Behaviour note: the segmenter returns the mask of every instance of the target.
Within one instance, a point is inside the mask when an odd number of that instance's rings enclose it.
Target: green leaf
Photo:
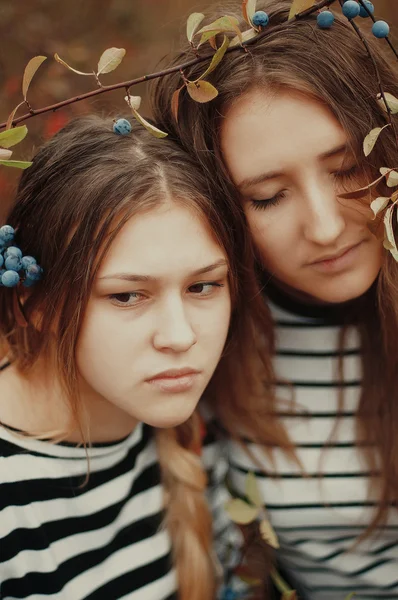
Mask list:
[[[391,198],[387,197],[379,197],[374,200],[371,203],[370,207],[374,214],[374,218],[376,218],[379,212],[381,212],[388,204]]]
[[[261,508],[264,504],[259,489],[257,480],[253,472],[248,472],[245,483],[245,495],[255,507]]]
[[[188,41],[191,43],[196,32],[199,26],[205,17],[205,15],[201,13],[192,13],[188,18],[187,22],[186,31]]]
[[[239,22],[237,18],[232,16],[225,16],[220,18],[208,25],[200,29],[196,34],[203,34],[199,44],[200,45],[202,44],[210,38],[220,33],[235,32],[241,41],[242,37],[242,34],[239,28]]]
[[[276,534],[270,522],[264,519],[261,522],[259,527],[262,538],[265,541],[271,546],[276,549],[280,547],[280,545]]]
[[[33,77],[40,66],[47,58],[46,56],[36,56],[31,59],[26,66],[23,77],[22,88],[23,96],[26,101],[27,92]]]
[[[144,119],[136,110],[132,108],[132,112],[134,116],[140,124],[144,126],[154,137],[161,138],[167,137],[168,134],[162,131]]]
[[[131,108],[138,111],[140,107],[141,103],[141,96],[133,96],[129,95],[124,97],[125,100],[129,106]]]
[[[172,96],[171,105],[171,111],[174,118],[177,123],[178,121],[179,97],[180,93],[184,86],[182,86],[176,90],[175,91]]]
[[[391,94],[387,92],[384,93],[384,94],[392,114],[397,114],[398,112],[398,99],[394,96]],[[378,102],[385,112],[387,112],[385,103],[383,99],[379,93],[378,98]]]
[[[205,103],[210,101],[214,99],[218,95],[218,91],[213,85],[206,81],[201,81],[197,82],[190,82],[186,85],[188,92],[192,99],[199,103]]]
[[[123,59],[127,51],[123,48],[112,47],[105,50],[101,56],[98,63],[98,68],[97,75],[109,73],[117,68]]]
[[[295,15],[310,8],[315,4],[315,0],[293,0],[290,10],[289,15],[289,19],[293,18]]]
[[[388,187],[394,187],[398,186],[398,173],[397,171],[381,167],[380,170],[381,174],[386,177],[386,182]]]
[[[57,53],[55,53],[54,56],[55,60],[70,70],[77,74],[88,76],[92,76],[95,75],[91,72],[87,73],[88,72],[82,72],[73,68],[69,65],[62,59],[61,59]]]
[[[32,162],[21,161],[9,160],[0,160],[0,165],[1,165],[18,168],[22,169],[26,169],[32,165]]]
[[[207,75],[214,71],[224,56],[227,49],[229,45],[229,39],[224,35],[223,43],[222,44],[215,53],[208,68],[206,70],[200,77],[197,81],[204,79]]]
[[[7,160],[11,158],[13,151],[1,148],[0,149],[0,159],[5,160]]]
[[[378,127],[371,130],[369,134],[365,137],[363,144],[363,151],[365,156],[369,156],[373,149],[378,139],[380,134],[383,130],[384,129],[390,125],[388,124],[383,127],[382,128]]]
[[[243,16],[246,21],[250,25],[252,25],[252,20],[253,16],[256,11],[256,6],[257,0],[243,0],[242,6],[242,10]]]
[[[234,37],[230,42],[229,47],[233,47],[255,37],[258,33],[255,29],[252,28],[243,32],[242,31],[241,39],[237,36]]]
[[[225,508],[230,517],[233,522],[240,524],[247,524],[253,522],[257,517],[259,513],[259,509],[250,505],[246,502],[240,499],[232,499],[226,503]]]
[[[26,136],[28,132],[27,126],[21,126],[6,130],[0,133],[0,147],[8,148],[17,144],[23,140]]]

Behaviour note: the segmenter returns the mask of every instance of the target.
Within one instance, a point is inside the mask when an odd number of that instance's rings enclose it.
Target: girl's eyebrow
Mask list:
[[[115,273],[113,274],[107,275],[98,279],[101,280],[118,279],[120,280],[134,282],[152,282],[157,280],[157,278],[152,276],[136,274],[128,273]],[[229,265],[225,259],[219,259],[219,260],[209,265],[200,268],[190,273],[189,276],[196,276],[207,273],[211,272],[220,267]]]
[[[283,171],[272,171],[270,172],[265,172],[255,176],[243,179],[237,186],[241,190],[243,190],[272,179],[275,179],[284,175]],[[324,153],[320,154],[317,158],[320,161],[339,156],[339,155],[349,153],[350,151],[348,144],[344,143]]]

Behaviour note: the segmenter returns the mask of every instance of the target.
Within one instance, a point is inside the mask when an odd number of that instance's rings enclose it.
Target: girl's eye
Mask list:
[[[132,306],[138,303],[142,299],[143,295],[137,292],[113,294],[109,295],[109,298],[114,305],[123,307],[127,307]]]
[[[354,164],[353,166],[348,169],[336,171],[331,173],[335,180],[344,181],[354,180],[358,179],[358,175],[360,174],[361,167],[357,164]]]
[[[209,296],[216,291],[216,288],[221,288],[225,285],[217,282],[200,282],[192,285],[188,288],[189,292],[198,296],[201,297]]]
[[[272,206],[274,206],[278,205],[280,201],[284,198],[285,198],[285,192],[279,192],[272,197],[267,199],[260,200],[256,200],[252,199],[251,202],[252,205],[255,210],[263,210]]]

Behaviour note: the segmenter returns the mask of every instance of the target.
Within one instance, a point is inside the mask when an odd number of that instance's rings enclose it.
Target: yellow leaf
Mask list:
[[[252,504],[260,509],[263,505],[263,502],[261,496],[257,480],[253,472],[248,472],[246,477],[245,488],[245,494]]]
[[[57,53],[55,53],[54,56],[55,60],[70,70],[77,74],[88,76],[93,76],[93,74],[92,72],[86,73],[88,72],[82,72],[78,70],[75,69],[69,65],[62,59],[61,59]]]
[[[26,66],[23,77],[22,88],[23,96],[26,101],[27,93],[28,89],[33,77],[40,66],[47,58],[46,56],[36,56],[31,59]]]
[[[162,131],[150,123],[141,116],[136,110],[132,108],[132,112],[134,116],[140,124],[144,126],[154,137],[161,138],[167,137],[168,134]]]
[[[12,127],[12,123],[14,119],[15,115],[17,111],[21,106],[25,104],[24,100],[23,102],[22,102],[16,106],[10,114],[7,120],[6,126],[6,130],[10,129]]]
[[[22,169],[26,169],[32,165],[32,162],[21,161],[7,160],[0,160],[0,165],[18,168]]]
[[[289,19],[293,18],[295,15],[310,8],[315,4],[315,0],[293,0],[290,11],[289,15]]]
[[[259,513],[259,509],[250,505],[244,501],[240,499],[232,499],[226,503],[225,508],[230,517],[233,522],[240,524],[247,524],[253,522],[257,517]]]
[[[210,38],[220,33],[235,32],[241,41],[242,39],[242,34],[239,27],[239,22],[237,18],[232,16],[225,16],[220,18],[208,25],[200,29],[197,33],[202,35],[200,42],[198,46],[202,44]]]
[[[256,6],[257,0],[243,0],[242,7],[242,11],[244,19],[248,22],[249,25],[252,25],[252,18],[254,14],[256,11]]]
[[[218,91],[213,85],[206,81],[201,81],[197,82],[188,82],[187,87],[188,92],[192,99],[199,103],[205,103],[210,101],[214,99],[218,95]]]
[[[262,538],[265,541],[274,548],[278,548],[280,547],[278,539],[276,534],[271,524],[268,520],[262,520],[259,527]]]
[[[8,148],[17,144],[25,138],[28,132],[27,126],[21,126],[6,130],[0,133],[0,147]]]
[[[375,145],[382,130],[389,126],[389,124],[388,124],[383,127],[382,128],[378,127],[371,130],[369,134],[365,137],[363,144],[363,151],[365,155],[365,156],[369,156],[373,149]]]
[[[378,197],[371,203],[370,207],[374,214],[375,219],[378,214],[378,213],[384,209],[388,204],[391,198],[387,197]]]
[[[394,96],[391,94],[387,92],[384,93],[384,94],[392,114],[397,114],[398,112],[398,99]],[[379,93],[378,98],[378,102],[385,112],[387,112],[385,103],[383,99]]]
[[[244,42],[249,40],[256,36],[258,32],[254,29],[252,28],[243,32],[242,33],[241,39],[237,36],[234,37],[231,41],[229,45],[229,47],[233,47]]]
[[[128,95],[130,96],[125,96],[124,98],[129,107],[136,110],[139,110],[141,103],[141,97],[139,96],[134,96]]]
[[[13,151],[1,148],[0,149],[0,159],[5,160],[6,160],[10,159],[12,155],[12,152]]]
[[[215,53],[208,68],[206,70],[197,81],[201,80],[213,71],[218,65],[221,61],[224,56],[227,49],[229,45],[229,39],[224,35],[223,43],[222,44]]]
[[[393,228],[393,217],[394,211],[396,208],[395,204],[388,208],[384,217],[384,221],[386,236],[386,243],[384,245],[385,248],[391,251],[395,251],[398,255],[398,250],[396,245],[394,233]]]
[[[98,63],[98,68],[97,75],[109,73],[117,68],[126,54],[126,50],[123,48],[119,48],[113,47],[105,50],[101,56]]]
[[[385,168],[381,167],[383,168],[379,168],[382,175],[386,176],[386,182],[388,187],[393,187],[398,186],[398,173],[397,171]]]
[[[205,17],[205,15],[201,13],[192,13],[188,18],[187,23],[186,30],[188,41],[191,42],[200,24],[203,20]]]

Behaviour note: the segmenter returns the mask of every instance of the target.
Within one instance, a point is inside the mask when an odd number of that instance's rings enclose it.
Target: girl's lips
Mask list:
[[[328,258],[318,261],[311,263],[310,266],[316,270],[323,272],[338,272],[350,267],[356,259],[361,247],[363,242],[359,242],[359,243],[346,249],[346,250],[339,254],[337,253],[335,257]]]
[[[171,393],[176,393],[188,391],[193,386],[197,379],[200,373],[192,371],[191,373],[187,373],[179,376],[170,377],[164,376],[156,377],[147,381],[147,383],[156,387],[161,391]]]

